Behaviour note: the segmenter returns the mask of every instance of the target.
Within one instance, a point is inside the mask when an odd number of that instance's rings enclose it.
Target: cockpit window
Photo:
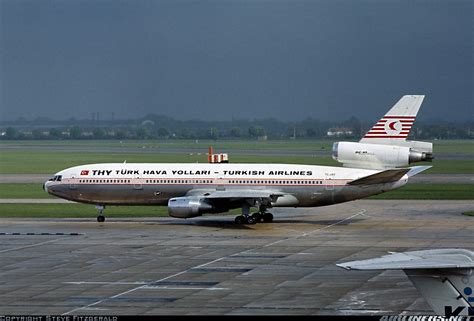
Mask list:
[[[54,176],[47,181],[61,181],[62,179],[62,175],[56,175]]]

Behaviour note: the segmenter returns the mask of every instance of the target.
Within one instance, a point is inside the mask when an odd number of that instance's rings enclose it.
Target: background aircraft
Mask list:
[[[474,292],[473,294],[474,284],[473,274],[474,268],[474,252],[463,249],[433,249],[429,250],[412,251],[401,253],[393,253],[378,258],[342,263],[336,265],[349,270],[403,270],[408,277],[420,292],[437,315],[444,315],[448,317],[460,315],[474,315]]]

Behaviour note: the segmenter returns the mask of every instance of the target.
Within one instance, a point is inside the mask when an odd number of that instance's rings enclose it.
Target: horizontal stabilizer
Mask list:
[[[367,176],[354,180],[348,183],[348,185],[367,185],[380,184],[392,182],[397,181],[403,177],[406,173],[410,171],[410,168],[405,168],[401,169],[391,169]]]
[[[410,177],[414,176],[426,170],[431,168],[433,166],[415,166],[410,168],[410,171],[407,172],[407,176]]]
[[[366,185],[381,184],[388,183],[400,180],[405,174],[409,177],[413,176],[427,169],[431,168],[431,166],[414,166],[416,167],[397,169],[390,169],[374,174],[357,179],[352,181],[347,184],[350,185]]]

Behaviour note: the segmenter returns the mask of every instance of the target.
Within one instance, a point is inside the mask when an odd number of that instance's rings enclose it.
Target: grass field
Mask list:
[[[178,148],[201,149],[204,153],[207,152],[209,146],[213,146],[217,149],[223,150],[227,149],[266,150],[308,150],[306,151],[325,149],[330,150],[333,144],[333,140],[313,140],[309,139],[295,140],[268,140],[266,141],[252,140],[179,140],[167,139],[169,140],[125,140],[121,141],[117,140],[73,140],[35,141],[31,140],[23,141],[0,141],[0,147],[9,145],[20,146],[26,149],[29,147],[80,147],[87,147],[91,146],[102,147],[144,148],[160,149],[161,148]]]
[[[154,153],[139,154],[141,153],[129,153],[123,154],[119,153],[83,152],[60,152],[56,151],[52,152],[34,151],[12,151],[8,150],[1,153],[0,158],[0,174],[52,174],[66,168],[83,164],[93,163],[122,162],[127,161],[127,163],[172,163],[176,162],[187,163],[203,163],[207,162],[207,157],[205,154],[197,155],[196,153],[190,154]],[[230,155],[232,163],[277,163],[318,165],[327,166],[339,166],[341,165],[329,157],[295,156],[276,156]],[[414,165],[427,165],[434,166],[425,173],[440,174],[474,174],[474,162],[470,160],[435,160],[430,163],[418,163]]]
[[[474,216],[474,211],[467,211],[469,212],[464,212],[463,215],[470,216]]]
[[[320,157],[300,155],[292,155],[291,151],[301,150],[316,151],[325,150],[329,152],[333,141],[325,140],[296,140],[254,141],[232,140],[214,141],[206,140],[197,142],[188,140],[139,141],[82,141],[4,141],[0,143],[0,174],[52,174],[62,169],[78,165],[90,163],[119,162],[164,163],[182,162],[186,163],[207,162],[206,152],[209,145],[213,145],[218,151],[224,151],[229,153],[231,162],[238,163],[278,163],[341,166],[329,156]],[[433,168],[425,172],[435,174],[474,174],[474,162],[470,159],[441,160],[436,158],[432,163],[418,163],[414,165],[433,165]],[[474,154],[474,141],[467,140],[463,141],[435,141],[435,155],[450,153]],[[255,150],[270,150],[289,151],[287,156],[272,156],[266,155],[260,156],[252,155],[232,154],[232,149]],[[120,152],[120,148],[109,150],[100,151],[100,147],[120,147],[146,148],[147,152]],[[189,152],[177,153],[163,153],[159,151],[163,148],[178,148],[189,149]],[[61,146],[70,148],[75,147],[91,148],[91,152],[56,150]],[[199,149],[199,155],[195,148]]]
[[[382,194],[371,197],[370,199],[409,199],[416,200],[414,199],[427,200],[474,200],[474,184],[409,184],[399,189]]]
[[[83,164],[94,163],[105,163],[110,162],[121,163],[126,160],[129,163],[173,163],[177,162],[184,163],[207,163],[207,158],[206,154],[173,154],[169,153],[155,154],[146,153],[146,154],[133,153],[119,154],[121,153],[77,152],[48,152],[32,151],[28,152],[24,151],[4,151],[0,157],[0,174],[15,174],[19,173],[30,174],[52,174],[62,169]],[[232,162],[239,163],[276,163],[325,165],[330,166],[336,166],[340,165],[329,157],[293,156],[257,156],[235,155],[232,158]]]
[[[86,147],[90,146],[105,147],[159,148],[189,148],[194,149],[199,148],[205,153],[210,145],[214,146],[217,150],[236,149],[259,150],[308,150],[306,151],[326,149],[330,151],[335,140],[323,139],[307,139],[285,140],[269,140],[265,141],[251,140],[234,140],[230,139],[216,140],[178,140],[169,139],[165,140],[125,140],[121,141],[117,140],[69,140],[35,141],[31,140],[21,141],[0,141],[0,149],[4,146],[12,145],[27,148],[32,146],[37,147],[56,147],[65,146]],[[474,140],[436,140],[432,141],[435,153],[453,153],[460,152],[470,154],[474,154]]]
[[[44,191],[41,184],[27,183],[5,183],[0,185],[0,199],[27,199],[31,198],[36,199],[53,199],[57,197],[52,196]]]

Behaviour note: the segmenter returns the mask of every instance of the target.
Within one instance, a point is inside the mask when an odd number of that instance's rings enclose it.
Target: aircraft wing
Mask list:
[[[188,192],[186,196],[199,196],[203,198],[212,200],[213,199],[266,199],[270,201],[275,201],[279,197],[284,195],[283,193],[275,191],[269,190],[253,190],[243,189],[221,190],[206,190],[196,189]]]
[[[474,257],[472,251],[452,249],[442,249],[440,250],[434,250],[416,251],[400,253],[393,253],[377,258],[365,260],[348,262],[339,264],[337,266],[350,270],[374,270],[397,269],[440,269],[463,268],[474,268]]]
[[[342,263],[336,265],[347,270],[384,270],[399,269],[403,270],[408,277],[423,296],[436,314],[443,315],[447,317],[459,315],[471,315],[474,310],[474,297],[473,293],[474,283],[474,278],[472,277],[474,270],[474,252],[464,249],[437,249],[414,251],[399,253],[393,253],[378,258]]]
[[[405,174],[410,177],[415,175],[427,169],[431,168],[431,166],[415,166],[415,167],[395,169],[390,169],[382,171],[377,173],[354,180],[348,183],[348,185],[367,185],[388,183],[400,180]]]

